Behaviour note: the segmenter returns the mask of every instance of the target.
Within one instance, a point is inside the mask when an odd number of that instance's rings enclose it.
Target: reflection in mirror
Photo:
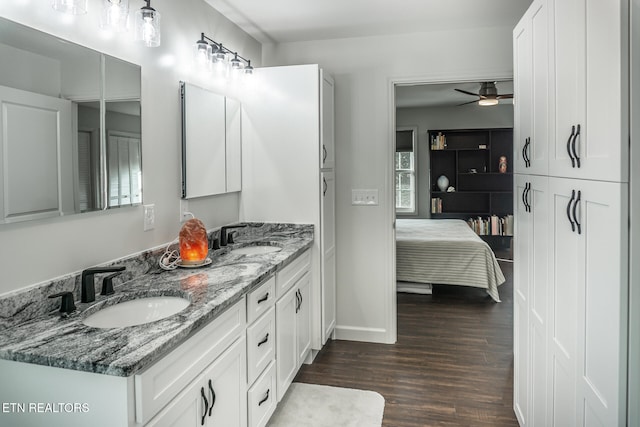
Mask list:
[[[140,100],[140,67],[66,41],[28,27],[0,18],[0,123],[0,224],[59,216],[142,203]]]

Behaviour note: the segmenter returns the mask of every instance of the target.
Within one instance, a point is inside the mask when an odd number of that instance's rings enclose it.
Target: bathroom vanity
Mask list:
[[[268,224],[241,233],[235,243],[210,255],[213,262],[205,267],[147,274],[117,286],[115,295],[97,298],[94,304],[78,304],[79,310],[62,319],[57,312],[47,313],[0,331],[0,399],[3,403],[0,424],[20,426],[144,426],[190,426],[213,425],[236,426],[264,426],[301,365],[310,359],[309,249],[313,241],[313,226]],[[175,315],[150,323],[129,327],[100,329],[86,326],[83,322],[90,314],[109,304],[150,296],[178,296],[190,300],[189,306]],[[278,246],[277,252],[248,254],[233,249],[257,246]]]

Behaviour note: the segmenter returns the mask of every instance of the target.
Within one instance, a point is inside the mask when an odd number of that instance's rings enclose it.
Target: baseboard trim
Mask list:
[[[402,282],[397,282],[397,286],[396,288],[397,292],[411,293],[420,294],[428,294],[428,295],[432,294],[432,285],[427,283]]]
[[[378,328],[367,328],[344,326],[337,325],[335,329],[335,339],[342,340],[367,342],[387,344],[394,344],[394,342],[388,342],[388,335],[386,329]]]

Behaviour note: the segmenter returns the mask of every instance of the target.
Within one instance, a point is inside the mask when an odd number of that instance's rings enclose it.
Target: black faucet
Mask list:
[[[220,243],[219,242],[220,246],[225,246],[229,243],[233,243],[233,241],[228,241],[227,234],[227,230],[229,229],[246,227],[249,225],[247,224],[240,224],[236,225],[222,226],[220,230],[220,239],[219,237]]]
[[[84,303],[91,302],[95,301],[95,295],[94,274],[101,273],[110,273],[123,271],[127,267],[121,266],[113,266],[109,267],[95,267],[87,269],[82,271],[81,286],[81,302]]]
[[[74,302],[73,293],[69,291],[65,291],[58,293],[49,296],[49,298],[53,298],[62,297],[61,304],[59,311],[62,316],[66,316],[76,310]]]

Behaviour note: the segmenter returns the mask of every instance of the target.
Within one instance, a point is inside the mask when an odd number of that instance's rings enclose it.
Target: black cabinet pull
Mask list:
[[[257,345],[259,347],[264,344],[268,342],[269,337],[269,333],[268,332],[265,336]]]
[[[581,234],[581,225],[579,221],[578,220],[576,213],[576,209],[580,201],[581,197],[581,192],[582,191],[578,190],[577,197],[575,203],[574,203],[572,212],[573,218],[576,224],[578,234]]]
[[[575,198],[575,190],[572,190],[572,193],[571,198],[568,203],[567,206],[566,210],[567,216],[571,224],[572,231],[575,231],[575,225],[571,216],[571,207],[573,202]]]
[[[325,163],[327,156],[328,153],[327,152],[326,146],[323,144],[322,148],[323,150],[323,161],[322,159],[323,164]]]
[[[211,406],[210,406],[208,411],[208,415],[211,416],[212,412],[216,399],[216,394],[212,386],[212,382],[211,379],[209,379],[208,384],[209,389],[212,395],[212,397]]]
[[[567,143],[567,151],[572,163],[572,167],[575,167],[575,159],[573,156],[571,149],[571,144],[572,140],[575,135],[575,126],[572,126],[572,130],[568,140]]]
[[[526,166],[527,168],[531,166],[530,158],[529,156],[531,139],[529,136],[525,145],[525,158]]]
[[[207,413],[209,406],[208,400],[205,395],[204,388],[205,387],[201,387],[201,396],[204,402],[204,413],[202,416],[201,421],[201,425],[204,425],[207,414]]]
[[[300,305],[299,294],[297,289],[295,293],[296,297],[296,300],[295,313],[298,313]]]
[[[573,138],[572,147],[573,156],[575,157],[576,161],[577,168],[580,168],[580,158],[576,150],[576,141],[580,135],[580,131],[581,127],[579,123],[577,126],[576,132]]]
[[[268,300],[269,296],[269,295],[268,291],[264,296],[257,301],[258,305],[259,304],[267,300]]]
[[[531,205],[529,201],[530,199],[529,197],[531,189],[531,183],[528,182],[526,186],[526,193],[525,198],[528,212],[531,212]]]
[[[323,196],[325,196],[328,188],[328,184],[327,183],[326,178],[323,177]]]
[[[266,392],[265,396],[258,404],[258,406],[260,406],[264,403],[269,399],[270,390],[269,388]]]
[[[299,299],[298,311],[300,310],[303,300],[302,293],[301,295],[301,291],[302,290],[298,289]]]
[[[526,167],[528,167],[527,157],[526,155],[526,151],[529,139],[530,138],[526,138],[522,150],[522,155],[525,166]]]
[[[522,193],[522,198],[523,206],[525,207],[525,211],[528,212],[528,208],[526,198],[526,194],[528,186],[528,183],[526,183]]]

